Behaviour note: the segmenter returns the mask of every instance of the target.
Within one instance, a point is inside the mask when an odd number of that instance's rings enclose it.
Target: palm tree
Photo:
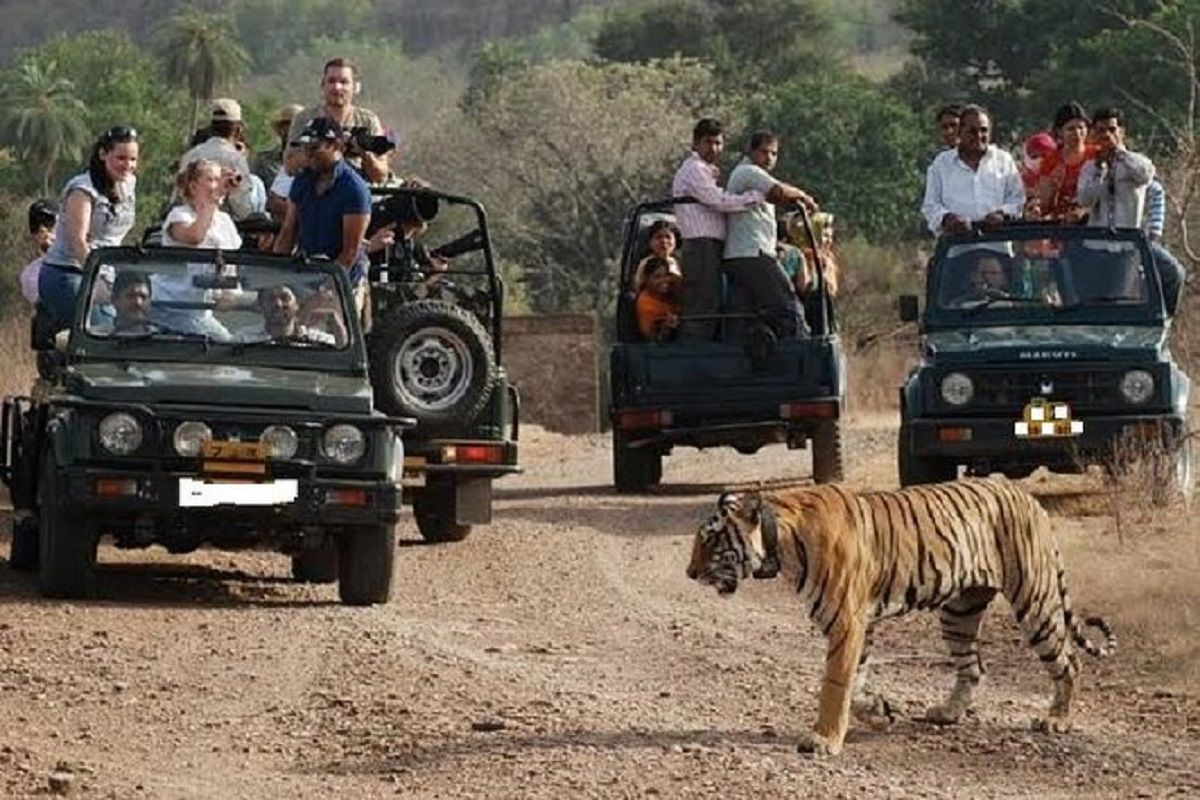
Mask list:
[[[169,82],[187,91],[193,102],[190,129],[184,133],[188,138],[197,127],[201,102],[212,99],[218,89],[231,83],[250,65],[250,59],[245,49],[238,43],[232,19],[224,15],[207,13],[188,7],[169,17],[158,30],[158,50]]]
[[[73,82],[59,75],[56,61],[39,62],[27,60],[18,64],[8,77],[0,102],[0,143],[11,148],[41,175],[43,195],[49,194],[51,177],[55,167],[65,158],[76,159],[90,139],[85,119],[86,107],[77,96]]]

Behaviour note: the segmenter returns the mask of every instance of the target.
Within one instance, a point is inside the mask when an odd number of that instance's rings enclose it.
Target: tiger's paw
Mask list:
[[[1041,733],[1062,734],[1070,732],[1072,728],[1072,721],[1069,717],[1055,716],[1041,718],[1035,718],[1032,723],[1032,730]]]
[[[928,707],[923,720],[938,725],[950,725],[957,724],[961,718],[965,709],[955,705],[945,704]]]
[[[879,731],[888,729],[897,720],[897,710],[883,695],[874,694],[856,699],[852,705],[852,713],[856,721],[874,730]]]
[[[836,744],[826,737],[813,731],[802,736],[797,746],[797,752],[818,757],[837,755],[841,748],[840,742]]]

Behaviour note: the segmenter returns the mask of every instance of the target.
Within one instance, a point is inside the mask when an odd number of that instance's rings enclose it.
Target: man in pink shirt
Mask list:
[[[681,318],[680,339],[711,340],[715,334],[718,308],[719,272],[723,256],[727,214],[748,210],[763,202],[764,196],[756,190],[734,195],[724,192],[718,184],[719,172],[718,162],[724,146],[723,126],[717,119],[704,118],[694,127],[692,151],[675,174],[672,185],[672,197],[690,197],[698,202],[675,205],[676,223],[682,235],[682,267],[684,275],[679,313]],[[687,319],[706,315],[709,319]]]

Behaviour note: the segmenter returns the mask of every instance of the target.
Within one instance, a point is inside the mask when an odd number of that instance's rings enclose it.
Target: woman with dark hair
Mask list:
[[[1077,203],[1076,196],[1080,173],[1085,163],[1095,157],[1097,150],[1088,140],[1089,116],[1078,102],[1069,102],[1060,107],[1056,113],[1054,121],[1053,134],[1058,146],[1056,151],[1050,153],[1042,160],[1037,188],[1037,196],[1043,217],[1077,223],[1086,217],[1086,209]]]
[[[72,319],[83,274],[82,268],[91,250],[98,247],[119,245],[134,224],[136,207],[135,191],[139,144],[137,132],[130,127],[116,126],[103,133],[92,148],[87,170],[69,179],[61,193],[54,241],[46,255],[39,277],[39,301],[59,328],[66,327]]]
[[[647,266],[651,259],[656,258],[665,260],[674,265],[674,269],[678,272],[679,266],[675,254],[679,239],[678,233],[674,224],[666,219],[657,219],[647,229],[647,242],[650,252],[638,264],[635,269],[633,288],[635,292],[641,291],[648,276]]]

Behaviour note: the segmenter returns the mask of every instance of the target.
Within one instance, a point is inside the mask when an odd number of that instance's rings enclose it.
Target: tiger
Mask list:
[[[818,755],[836,755],[842,748],[851,714],[860,722],[881,730],[896,720],[890,701],[871,689],[868,658],[874,622],[913,611],[939,609],[942,634],[956,670],[956,679],[945,701],[926,710],[926,721],[952,725],[966,713],[984,671],[977,639],[984,613],[997,592],[1006,596],[1026,640],[1049,671],[1055,690],[1047,716],[1034,722],[1035,730],[1066,733],[1071,727],[1071,705],[1079,663],[1075,645],[1095,657],[1107,657],[1118,643],[1107,619],[1089,616],[1082,626],[1072,612],[1062,561],[1050,529],[1049,517],[1036,498],[1003,477],[909,487],[895,491],[859,492],[834,484],[771,493],[721,494],[715,512],[697,530],[686,575],[729,596],[744,578],[789,578],[828,645],[815,725],[799,742],[798,751]],[[1085,626],[1100,629],[1105,641],[1097,646],[1084,635]]]

